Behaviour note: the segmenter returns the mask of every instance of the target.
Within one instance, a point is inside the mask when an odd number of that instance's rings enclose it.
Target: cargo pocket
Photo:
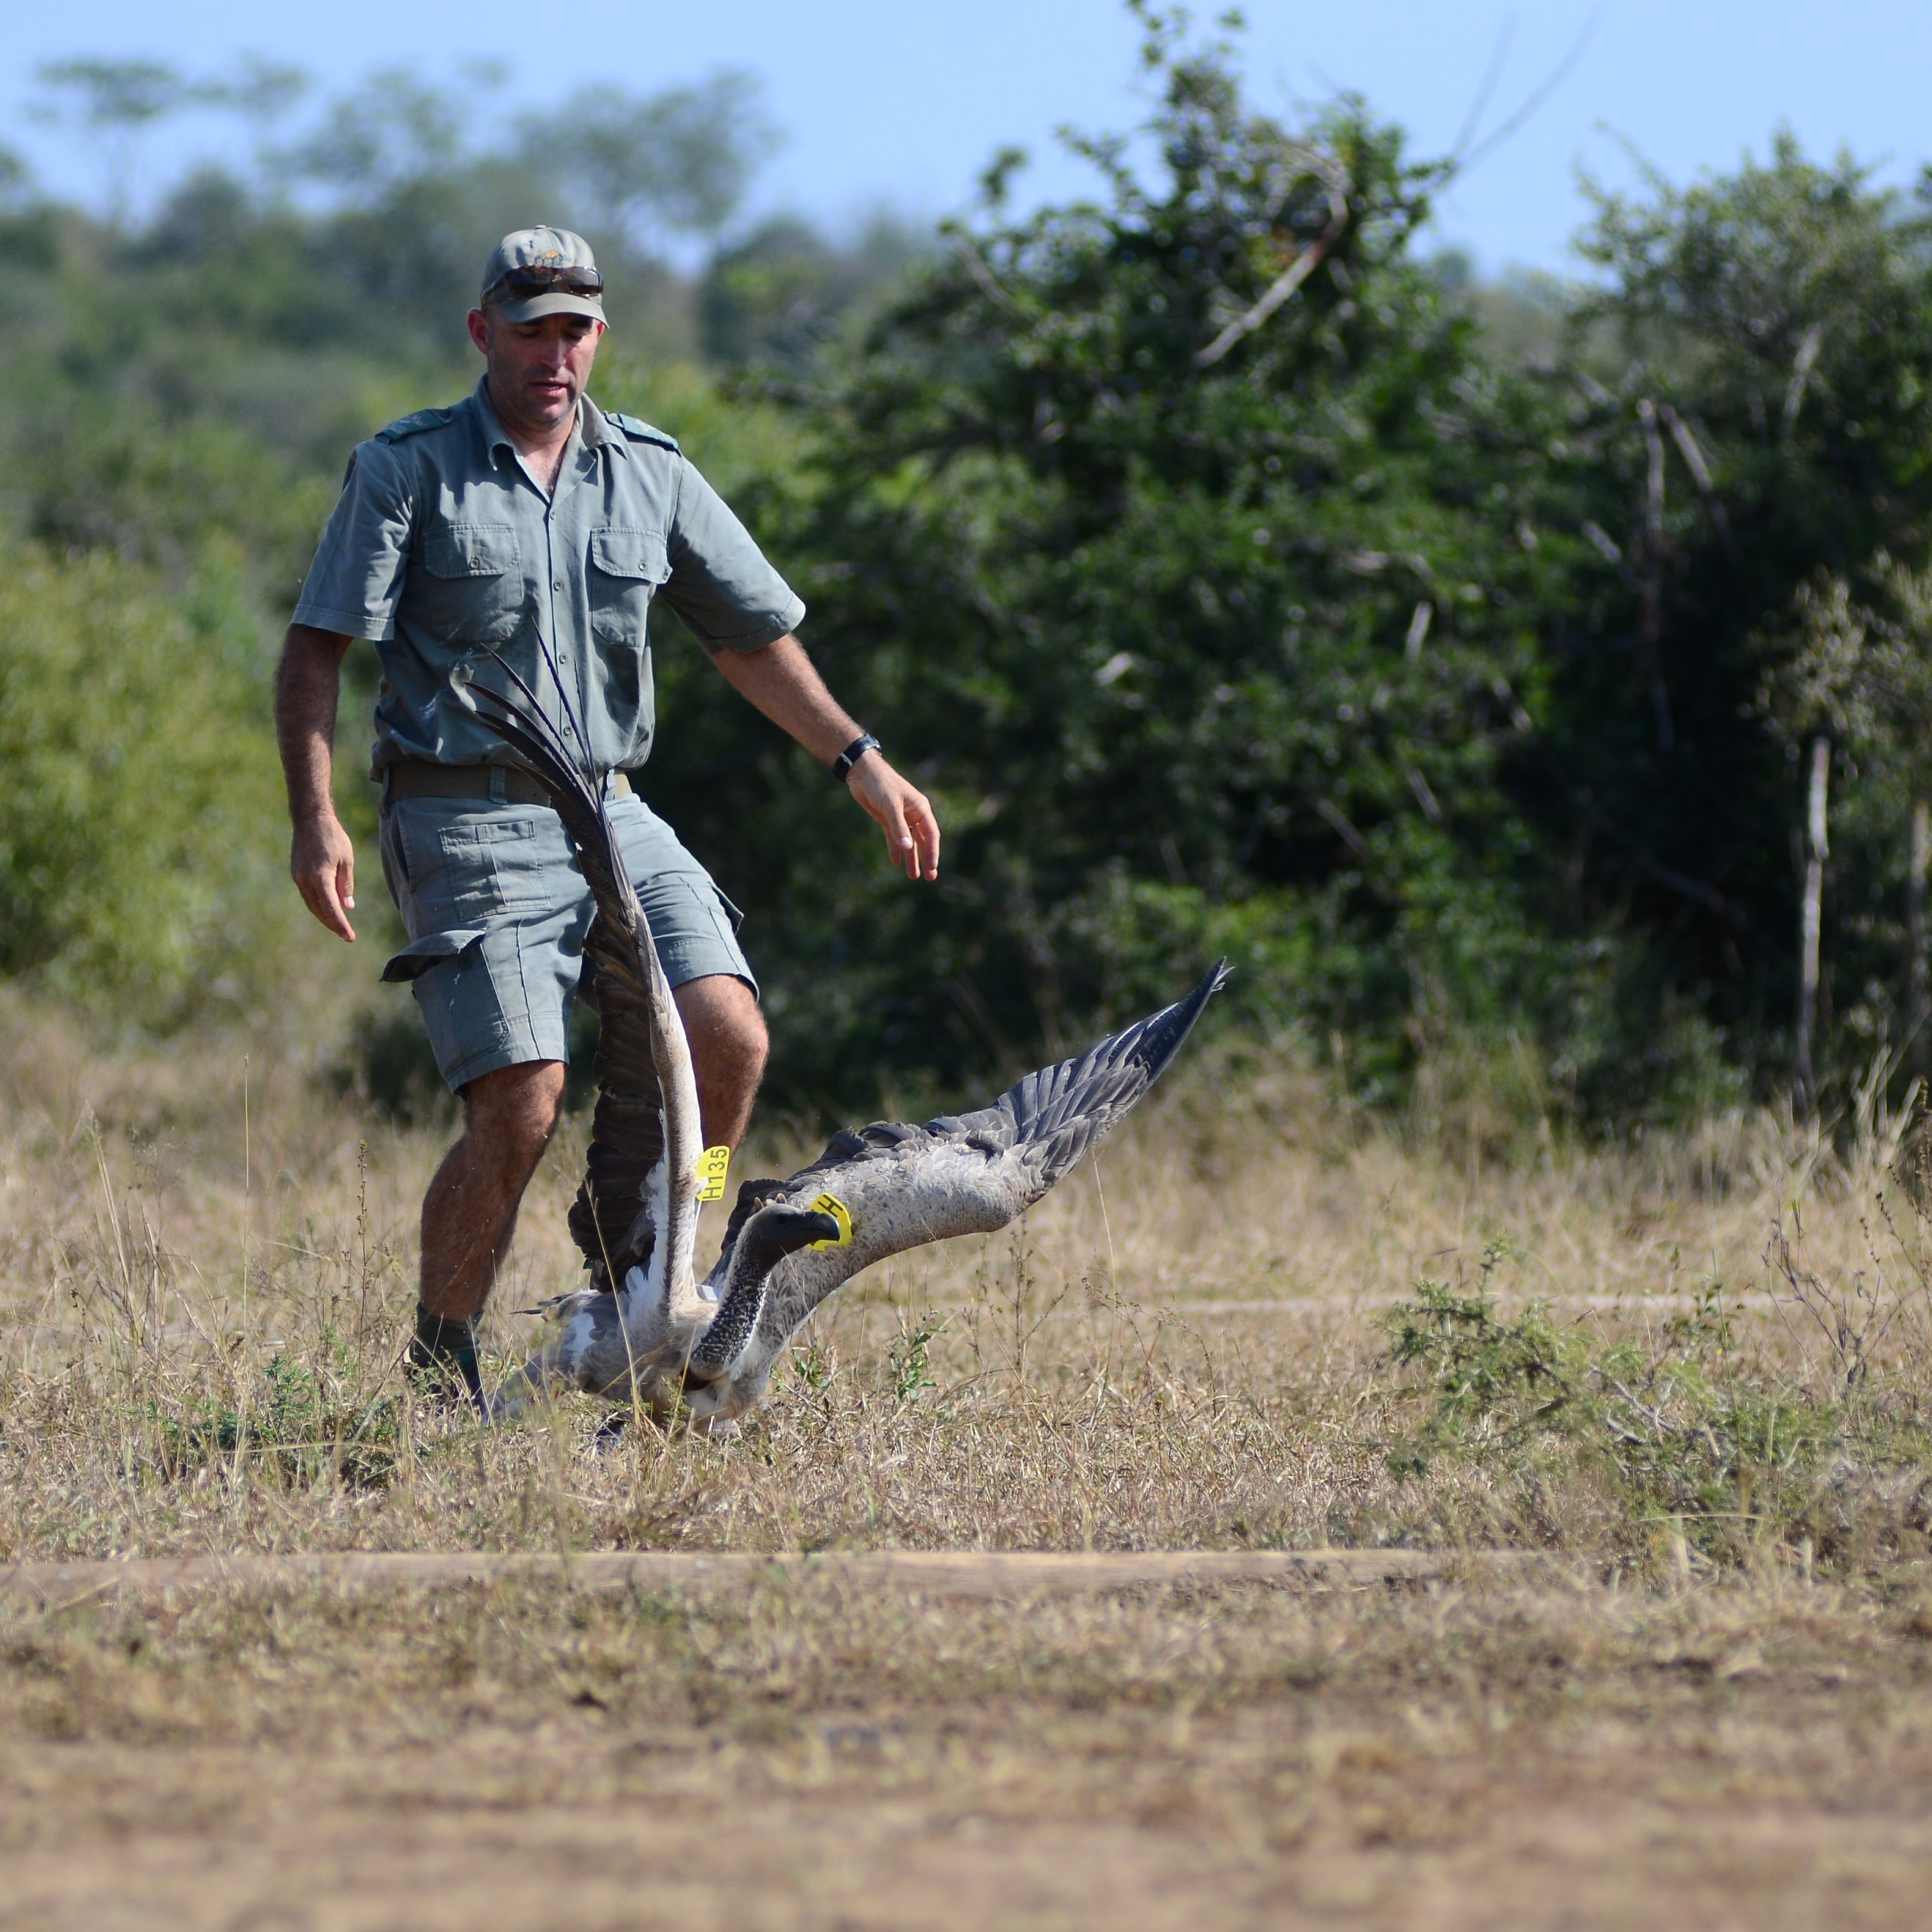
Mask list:
[[[407,803],[401,809],[398,844],[410,900],[404,911],[410,928],[481,928],[506,915],[516,916],[581,892],[558,821],[522,811],[506,816],[500,808],[417,811]]]
[[[740,979],[757,997],[759,992],[758,984],[738,940],[745,915],[713,881],[712,888],[721,922],[717,940],[721,950],[721,968]]]
[[[560,1050],[545,1051],[533,1038],[518,929],[451,928],[424,935],[387,962],[383,978],[409,982],[441,1073],[454,1091],[479,1072],[517,1061],[561,1057]]]
[[[405,983],[414,981],[445,960],[457,958],[483,939],[486,929],[481,927],[455,928],[424,934],[392,957],[383,967],[380,977],[385,983]]]

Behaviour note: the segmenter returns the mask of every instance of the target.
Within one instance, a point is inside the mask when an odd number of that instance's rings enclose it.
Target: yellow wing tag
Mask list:
[[[853,1224],[851,1212],[844,1203],[829,1192],[823,1192],[810,1204],[811,1211],[828,1214],[838,1223],[840,1231],[838,1238],[823,1240],[808,1244],[810,1250],[822,1250],[850,1246],[852,1239]]]
[[[720,1146],[706,1149],[701,1155],[697,1168],[699,1185],[696,1198],[700,1204],[721,1200],[725,1192],[731,1152],[728,1147]]]

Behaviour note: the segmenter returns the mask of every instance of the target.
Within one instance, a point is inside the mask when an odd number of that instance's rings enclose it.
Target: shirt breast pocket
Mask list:
[[[649,602],[656,589],[669,577],[666,537],[660,531],[612,527],[592,532],[587,583],[590,621],[598,635],[614,645],[640,651],[645,645]]]
[[[423,553],[422,616],[426,626],[453,645],[497,645],[512,638],[519,627],[526,597],[516,530],[512,525],[452,523],[432,528],[426,533]]]

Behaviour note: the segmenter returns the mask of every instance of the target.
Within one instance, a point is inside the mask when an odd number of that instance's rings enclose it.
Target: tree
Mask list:
[[[102,145],[106,182],[106,206],[109,223],[117,229],[126,226],[131,206],[141,138],[152,126],[191,105],[200,97],[197,87],[169,63],[142,59],[116,60],[78,57],[39,64],[35,76],[45,97],[28,110],[37,119],[77,125]]]
[[[1895,559],[1917,566],[1924,558],[1932,489],[1923,454],[1932,440],[1932,223],[1925,201],[1877,189],[1849,158],[1820,167],[1781,136],[1768,161],[1681,189],[1651,174],[1635,197],[1602,195],[1583,252],[1604,272],[1604,288],[1578,306],[1571,352],[1550,385],[1562,411],[1546,476],[1547,519],[1587,536],[1564,609],[1552,611],[1549,728],[1543,793],[1524,802],[1572,852],[1572,930],[1620,930],[1633,975],[1617,1003],[1628,1051],[1601,1057],[1608,1079],[1596,1103],[1627,1109],[1655,1083],[1672,1014],[1696,1016],[1738,1063],[1768,1079],[1786,1073],[1796,997],[1812,738],[1829,720],[1761,702],[1765,690],[1797,691],[1778,665],[1817,647],[1801,593],[1824,577],[1873,586]],[[1855,1019],[1867,1046],[1887,1027],[1900,974],[1898,923],[1911,802],[1876,771],[1834,798],[1821,994],[1823,1015]]]
[[[697,292],[703,346],[712,361],[728,369],[753,365],[804,378],[844,330],[933,253],[925,232],[882,214],[841,244],[799,216],[777,216],[762,223],[738,242],[718,248],[706,266]]]
[[[1023,1060],[1167,995],[1216,951],[1231,952],[1251,1020],[1360,1035],[1364,1081],[1394,1077],[1420,1047],[1459,1024],[1506,1032],[1518,1007],[1549,997],[1523,899],[1534,868],[1502,779],[1538,703],[1540,613],[1547,558],[1522,524],[1530,482],[1512,413],[1527,404],[1474,356],[1472,331],[1406,253],[1439,170],[1406,159],[1398,137],[1352,103],[1291,131],[1247,106],[1225,49],[1189,51],[1157,26],[1150,49],[1161,100],[1147,134],[1158,165],[1143,179],[1127,140],[1087,140],[1103,198],[1013,220],[998,192],[878,320],[804,408],[818,458],[802,489],[758,518],[815,605],[811,645],[891,746],[922,755],[955,830],[939,894],[888,894],[816,776],[779,752],[747,774],[713,734],[666,742],[665,780],[684,796],[718,800],[700,843],[729,846],[777,934],[773,1008],[790,1077],[851,1086],[876,1067],[928,1065],[956,1078],[989,1057]]]
[[[244,605],[218,566],[206,573],[185,603],[171,601],[152,575],[103,554],[63,560],[34,546],[8,546],[0,574],[0,974],[31,977],[125,1023],[165,1023],[262,993],[285,964],[295,923],[285,901],[279,790],[272,747],[260,728],[268,681]]]
[[[308,179],[339,191],[362,206],[374,205],[417,183],[445,176],[456,168],[463,150],[470,105],[465,97],[405,68],[392,67],[370,74],[355,92],[339,97],[331,103],[321,124],[276,157],[278,167],[294,177]]]
[[[716,236],[736,214],[753,174],[776,143],[776,131],[761,106],[759,83],[749,73],[728,69],[700,83],[641,97],[609,85],[581,88],[557,107],[522,118],[524,151],[531,165],[554,176],[598,230],[635,249],[659,246],[666,235]]]

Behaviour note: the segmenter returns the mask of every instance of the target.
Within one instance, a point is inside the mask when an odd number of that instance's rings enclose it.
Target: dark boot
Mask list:
[[[476,1352],[475,1320],[459,1321],[443,1318],[418,1306],[416,1333],[406,1359],[408,1374],[419,1395],[448,1404],[468,1404],[484,1414],[488,1412]]]

